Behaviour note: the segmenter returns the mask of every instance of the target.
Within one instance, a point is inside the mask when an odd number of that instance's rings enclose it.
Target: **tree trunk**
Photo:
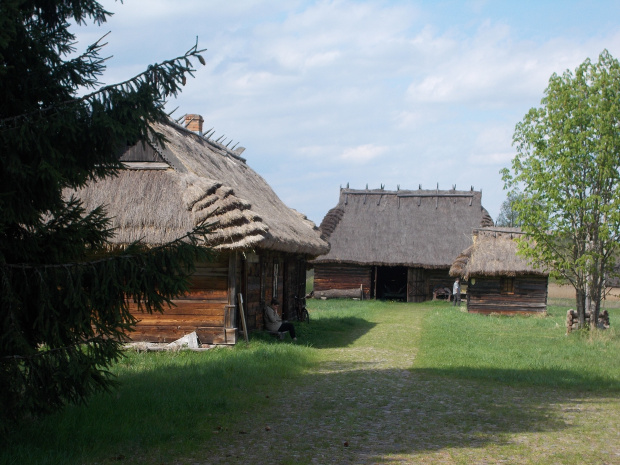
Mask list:
[[[593,299],[593,306],[591,310],[590,323],[590,328],[595,330],[598,329],[598,320],[600,313],[600,309],[602,297],[602,293],[603,287],[604,282],[600,273],[593,282],[593,288],[591,292]]]
[[[576,302],[578,318],[578,329],[583,329],[585,326],[585,320],[586,294],[583,289],[576,289]]]

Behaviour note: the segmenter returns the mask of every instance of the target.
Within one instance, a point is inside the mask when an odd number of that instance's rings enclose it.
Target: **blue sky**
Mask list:
[[[499,169],[508,166],[515,152],[512,146],[513,129],[531,107],[539,106],[550,75],[576,69],[587,57],[595,61],[604,48],[620,59],[620,1],[583,1],[377,1],[149,0],[126,0],[123,4],[111,1],[101,2],[115,14],[103,27],[76,27],[80,50],[110,30],[104,55],[112,55],[103,81],[109,84],[127,79],[154,63],[182,54],[198,40],[207,61],[188,82],[181,96],[167,105],[170,110],[179,107],[174,116],[197,112],[205,117],[205,127],[246,148],[247,163],[267,180],[284,202],[318,223],[337,202],[341,186],[395,189],[435,188],[482,189],[482,203],[495,219],[505,195]]]

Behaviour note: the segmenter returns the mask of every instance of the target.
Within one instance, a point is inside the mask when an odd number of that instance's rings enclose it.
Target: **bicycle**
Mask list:
[[[306,297],[301,297],[295,296],[296,312],[297,317],[297,321],[309,323],[310,321],[309,313],[306,307]]]

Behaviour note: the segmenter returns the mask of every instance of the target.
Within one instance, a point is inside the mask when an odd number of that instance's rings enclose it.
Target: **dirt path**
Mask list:
[[[244,422],[220,434],[199,453],[198,459],[178,462],[205,465],[228,464],[388,464],[443,463],[455,464],[486,463],[620,463],[620,434],[617,421],[609,427],[609,404],[618,413],[618,400],[573,396],[568,399],[551,390],[524,389],[462,381],[412,371],[416,342],[412,335],[418,330],[421,317],[413,316],[410,326],[387,323],[379,324],[350,347],[325,349],[323,363],[305,375],[301,383],[297,380],[286,382],[278,393],[268,393],[267,406],[248,413]],[[597,427],[605,426],[604,436],[596,440],[571,434],[571,424],[583,424],[585,417],[592,426],[592,437],[597,435]],[[595,457],[586,451],[596,448]],[[388,337],[393,344],[381,343]]]

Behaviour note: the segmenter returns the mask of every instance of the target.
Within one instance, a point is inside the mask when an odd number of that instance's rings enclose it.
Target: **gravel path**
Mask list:
[[[371,343],[345,348],[324,349],[328,355],[323,363],[308,373],[300,384],[299,380],[286,381],[277,393],[266,393],[265,405],[247,414],[244,421],[230,430],[220,431],[198,454],[199,459],[177,462],[204,465],[229,464],[295,464],[390,464],[445,463],[454,464],[537,463],[538,459],[547,458],[543,463],[576,463],[573,451],[585,451],[597,448],[597,454],[584,454],[583,463],[620,463],[619,429],[606,430],[600,441],[570,435],[570,427],[587,415],[596,425],[609,424],[607,406],[611,402],[617,411],[619,399],[565,398],[553,390],[517,389],[506,386],[491,385],[462,381],[411,371],[416,351],[380,349]],[[387,331],[392,338],[411,338],[411,329],[395,327]],[[569,462],[562,460],[563,454],[572,456]]]

